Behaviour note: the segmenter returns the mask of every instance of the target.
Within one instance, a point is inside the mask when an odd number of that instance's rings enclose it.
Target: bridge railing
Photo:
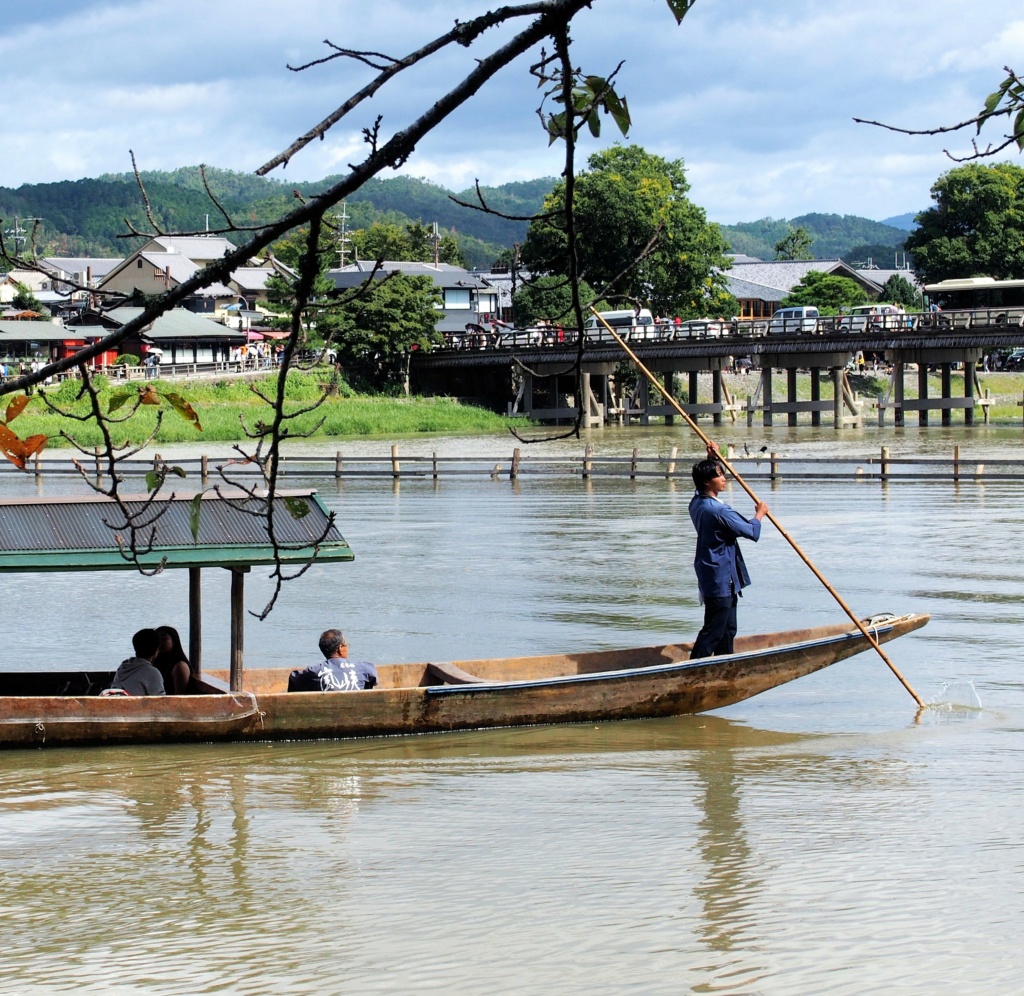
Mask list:
[[[816,318],[777,318],[705,319],[626,326],[614,330],[630,344],[681,343],[734,338],[745,340],[774,336],[799,337],[869,334],[888,331],[929,333],[941,331],[1024,327],[1024,308],[991,307],[931,312],[823,316]],[[536,326],[495,332],[445,333],[444,350],[493,350],[500,351],[554,348],[577,345],[581,333],[578,329],[554,326]],[[603,326],[585,328],[582,333],[586,342],[598,345],[613,344],[614,338]]]

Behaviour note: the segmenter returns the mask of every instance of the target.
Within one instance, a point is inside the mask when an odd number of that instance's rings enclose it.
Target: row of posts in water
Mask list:
[[[544,455],[516,446],[508,458],[489,456],[440,456],[436,453],[402,455],[397,444],[391,445],[389,454],[376,456],[345,456],[341,449],[332,455],[282,455],[276,468],[279,477],[352,479],[356,478],[429,479],[488,476],[494,479],[532,477],[627,478],[631,480],[654,478],[689,480],[692,463],[701,457],[689,450],[681,457],[678,445],[672,447],[667,455],[642,456],[637,447],[628,455],[602,455],[588,442],[582,454]],[[961,456],[959,444],[953,447],[952,458],[893,456],[888,446],[882,446],[879,455],[792,456],[762,448],[738,454],[734,444],[727,445],[725,458],[743,478],[774,481],[789,480],[865,479],[872,480],[939,480],[990,479],[1024,480],[1024,458],[977,460]],[[47,475],[90,473],[100,483],[108,473],[103,454],[98,448],[80,472],[72,460],[42,459],[37,453],[31,471],[39,482]],[[187,478],[198,475],[204,488],[223,480],[217,470],[232,458],[203,456],[166,460],[167,464],[183,469]],[[159,468],[164,461],[159,455],[147,460],[124,460],[118,464],[118,474],[144,476],[148,471]],[[250,481],[261,473],[255,465],[231,465],[229,476]],[[12,465],[3,469],[17,473]]]

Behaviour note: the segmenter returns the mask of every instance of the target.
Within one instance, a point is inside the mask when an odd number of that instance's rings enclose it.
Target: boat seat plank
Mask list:
[[[427,671],[430,676],[439,680],[446,684],[454,684],[459,685],[463,684],[482,683],[485,679],[469,673],[452,663],[432,663],[427,663]]]

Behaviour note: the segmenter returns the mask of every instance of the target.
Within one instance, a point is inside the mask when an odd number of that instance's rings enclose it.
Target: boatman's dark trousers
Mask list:
[[[733,643],[737,630],[737,612],[738,596],[734,594],[729,596],[705,598],[705,609],[704,624],[697,637],[690,655],[691,659],[733,653]]]

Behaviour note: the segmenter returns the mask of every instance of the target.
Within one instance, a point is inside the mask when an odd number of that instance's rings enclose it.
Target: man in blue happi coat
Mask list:
[[[737,603],[742,589],[751,583],[737,540],[742,537],[756,542],[760,537],[761,521],[768,512],[767,503],[757,502],[753,519],[746,519],[717,497],[728,486],[723,467],[718,461],[718,449],[714,443],[709,443],[707,458],[696,463],[691,469],[696,491],[688,507],[697,535],[694,564],[701,600],[705,608],[704,622],[691,651],[691,659],[733,653],[733,641],[737,631]]]
[[[348,660],[348,645],[343,632],[337,629],[329,629],[320,635],[319,648],[325,659],[317,664],[290,672],[288,684],[288,692],[321,691],[351,691],[373,688],[377,683],[378,677],[376,669],[370,662]]]

